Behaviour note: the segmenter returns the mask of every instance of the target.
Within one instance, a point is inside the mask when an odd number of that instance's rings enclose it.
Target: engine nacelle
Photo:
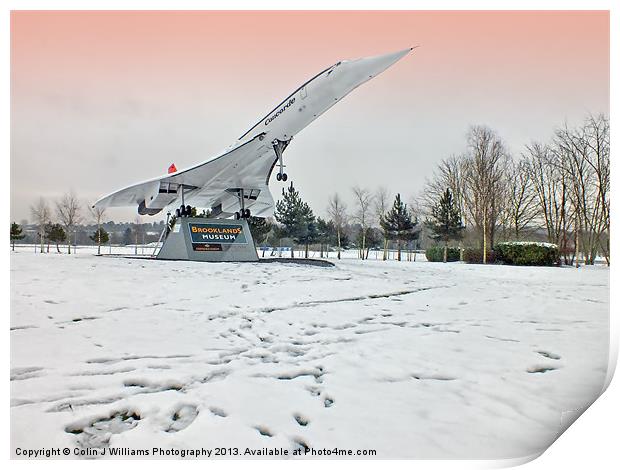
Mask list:
[[[154,182],[146,198],[138,205],[138,213],[141,215],[154,215],[158,213],[163,209],[174,201],[179,196],[179,185],[175,183],[159,182]]]
[[[160,212],[164,208],[147,208],[145,205],[145,201],[141,201],[139,205],[138,206],[138,214],[143,215],[155,215]]]

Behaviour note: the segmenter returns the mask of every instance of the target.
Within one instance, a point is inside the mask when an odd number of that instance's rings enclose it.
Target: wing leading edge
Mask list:
[[[141,214],[157,213],[174,202],[183,199],[186,204],[199,207],[215,207],[222,204],[222,211],[230,215],[225,209],[230,209],[233,200],[237,201],[236,195],[228,190],[235,188],[243,188],[248,195],[253,197],[256,192],[261,198],[252,198],[249,205],[261,205],[273,206],[273,199],[269,193],[267,179],[276,157],[270,145],[260,135],[208,161],[172,174],[168,174],[128,186],[99,199],[93,206],[98,207],[119,207],[136,205]],[[269,211],[269,207],[264,207],[259,211],[254,211],[256,216]]]
[[[95,207],[115,207],[137,205],[139,213],[152,215],[181,200],[193,206],[215,208],[222,217],[232,215],[239,206],[239,190],[243,190],[245,208],[252,208],[252,215],[265,217],[272,214],[274,203],[268,187],[269,178],[279,157],[276,147],[283,149],[295,135],[357,87],[384,71],[412,50],[407,49],[398,52],[374,57],[339,62],[320,73],[297,89],[243,135],[231,148],[215,158],[178,172],[161,176],[123,188],[100,199],[95,203]]]

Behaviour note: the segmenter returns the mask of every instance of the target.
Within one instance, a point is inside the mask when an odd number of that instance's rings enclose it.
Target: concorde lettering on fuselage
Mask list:
[[[295,97],[292,97],[291,99],[278,110],[264,121],[264,124],[267,125],[269,124],[288,109],[295,101]]]

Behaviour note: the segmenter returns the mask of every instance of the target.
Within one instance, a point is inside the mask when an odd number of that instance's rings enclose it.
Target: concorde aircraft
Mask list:
[[[239,138],[234,144],[218,156],[187,169],[178,171],[172,166],[168,174],[129,186],[114,192],[98,200],[94,206],[98,208],[128,206],[136,206],[140,215],[154,215],[174,204],[181,204],[176,211],[178,216],[190,215],[192,207],[211,208],[211,217],[228,218],[266,217],[273,214],[274,201],[269,189],[269,181],[272,173],[277,165],[276,180],[286,182],[288,177],[284,170],[283,153],[295,135],[357,87],[381,73],[409,53],[412,48],[372,57],[340,61],[313,77],[298,88]]]

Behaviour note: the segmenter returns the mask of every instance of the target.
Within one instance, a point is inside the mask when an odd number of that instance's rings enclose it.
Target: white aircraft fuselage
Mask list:
[[[241,217],[253,216],[264,217],[273,215],[274,203],[268,185],[273,169],[278,166],[277,179],[286,181],[282,156],[283,151],[294,136],[357,87],[381,73],[413,49],[406,49],[401,51],[379,56],[339,62],[320,73],[302,85],[267,114],[225,151],[214,158],[187,169],[168,174],[126,187],[102,198],[95,203],[95,207],[137,206],[139,214],[153,215],[174,204],[187,204],[195,207],[208,208],[219,217],[239,216],[241,209]]]

